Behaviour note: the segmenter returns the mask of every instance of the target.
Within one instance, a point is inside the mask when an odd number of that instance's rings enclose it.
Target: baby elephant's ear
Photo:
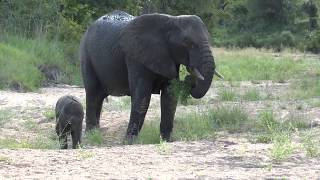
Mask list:
[[[132,61],[136,61],[144,65],[152,71],[170,79],[176,78],[178,74],[175,63],[171,57],[167,45],[166,40],[166,36],[162,29],[169,17],[164,15],[156,14],[151,14],[149,15],[143,15],[138,17],[133,20],[125,27],[121,33],[120,38],[120,45],[127,58]]]

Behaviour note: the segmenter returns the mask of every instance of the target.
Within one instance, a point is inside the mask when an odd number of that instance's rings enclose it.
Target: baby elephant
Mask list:
[[[83,108],[82,104],[73,96],[68,95],[62,97],[57,101],[55,110],[56,116],[56,132],[59,137],[60,147],[62,149],[67,149],[68,147],[67,139],[67,135],[71,133],[72,139],[72,147],[73,149],[77,148],[80,143],[81,143],[82,125],[84,115]]]

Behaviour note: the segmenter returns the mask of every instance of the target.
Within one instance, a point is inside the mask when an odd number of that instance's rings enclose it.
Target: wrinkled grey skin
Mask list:
[[[173,16],[162,14],[148,14],[135,17],[121,11],[115,11],[98,19],[90,26],[82,39],[80,47],[80,54],[81,68],[86,94],[86,130],[90,130],[99,127],[99,122],[103,100],[109,95],[118,96],[126,95],[131,96],[131,114],[126,136],[129,143],[133,141],[142,127],[147,110],[149,105],[151,94],[159,94],[161,91],[161,115],[160,132],[163,139],[169,141],[173,126],[173,122],[177,104],[177,99],[169,93],[169,88],[170,80],[179,78],[179,68],[181,64],[186,66],[191,75],[186,78],[188,82],[192,85],[191,95],[195,98],[200,98],[204,96],[210,87],[215,69],[215,63],[210,49],[208,32],[205,25],[199,17],[193,15]]]
[[[67,137],[70,132],[72,137],[72,147],[73,149],[77,148],[80,143],[81,143],[82,125],[83,119],[84,117],[83,106],[75,97],[67,95],[69,96],[64,96],[62,97],[57,101],[55,110],[56,116],[56,132],[59,137],[60,147],[62,149],[66,149],[68,148]]]

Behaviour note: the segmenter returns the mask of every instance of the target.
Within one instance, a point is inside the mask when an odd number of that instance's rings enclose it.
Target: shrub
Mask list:
[[[311,33],[307,42],[307,46],[306,48],[307,50],[312,52],[315,53],[320,53],[320,30],[312,32]]]

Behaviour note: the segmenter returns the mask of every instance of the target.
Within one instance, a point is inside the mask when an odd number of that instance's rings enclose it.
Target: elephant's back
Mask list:
[[[97,19],[89,28],[86,33],[81,43],[81,51],[85,54],[79,56],[83,56],[80,61],[89,61],[89,63],[93,69],[93,71],[101,84],[103,88],[107,89],[108,93],[115,92],[120,92],[125,94],[127,91],[122,92],[122,89],[127,89],[128,85],[126,63],[125,65],[124,55],[121,50],[119,45],[119,41],[120,33],[131,20],[135,18],[135,17],[124,12],[120,11],[115,11]],[[83,64],[89,64],[87,63],[82,63]]]
[[[135,17],[125,12],[117,10],[116,10],[112,12],[103,16],[98,19],[97,19],[95,23],[110,24],[108,25],[115,26],[121,26],[129,22],[133,19],[135,18]]]
[[[56,109],[56,114],[58,117],[60,116],[62,112],[66,113],[68,113],[64,115],[71,115],[75,114],[79,115],[83,115],[83,107],[79,100],[73,96],[69,95],[66,95],[62,97],[57,101],[55,111]]]

